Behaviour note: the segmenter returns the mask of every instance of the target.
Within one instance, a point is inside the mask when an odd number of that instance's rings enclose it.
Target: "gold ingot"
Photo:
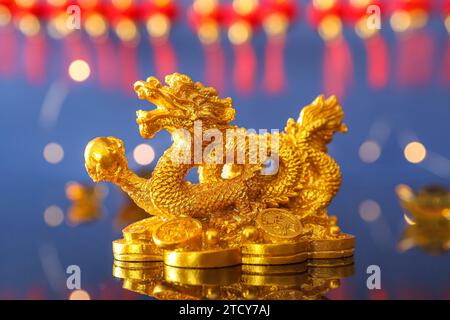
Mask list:
[[[198,251],[164,251],[163,259],[165,264],[173,267],[196,268],[220,268],[238,265],[241,264],[241,253],[239,248],[230,248],[228,249]]]
[[[298,218],[287,210],[274,208],[269,208],[271,209],[266,209],[259,213],[256,219],[256,224],[268,237],[281,240],[291,240],[296,238],[301,235],[302,231],[302,226]]]
[[[164,270],[164,279],[169,282],[178,283],[185,285],[230,285],[239,282],[241,277],[241,266],[211,269],[193,269],[173,267],[165,265]]]
[[[129,262],[154,262],[161,261],[163,260],[161,255],[151,254],[114,254],[114,258],[116,261]]]
[[[308,252],[299,253],[292,255],[274,256],[252,255],[242,255],[242,264],[259,265],[273,265],[294,264],[304,262],[308,259]]]
[[[154,229],[164,222],[163,218],[159,216],[156,216],[144,219],[131,224],[122,230],[123,236],[126,241],[141,240],[153,241],[152,237],[152,233]]]
[[[301,241],[294,243],[286,243],[264,244],[244,244],[241,248],[242,254],[257,255],[279,256],[286,255],[291,255],[303,252],[307,252],[309,247],[308,241]]]
[[[129,242],[122,239],[117,239],[119,240],[114,240],[112,245],[113,247],[113,251],[114,255],[132,254],[153,255],[161,255],[161,250],[155,246],[152,242],[139,240],[134,240]]]
[[[153,242],[159,247],[167,250],[176,249],[198,249],[201,247],[202,225],[197,219],[187,218],[177,218],[164,222],[153,231]]]

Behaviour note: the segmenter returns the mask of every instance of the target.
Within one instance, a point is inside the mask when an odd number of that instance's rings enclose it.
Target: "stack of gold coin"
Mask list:
[[[266,209],[259,213],[256,219],[256,225],[258,232],[258,236],[254,238],[260,237],[265,243],[246,243],[241,247],[242,255],[242,263],[252,265],[281,265],[305,262],[308,258],[308,242],[299,240],[302,233],[302,226],[300,220],[293,214],[287,210],[281,209],[271,208]]]
[[[112,245],[113,249],[114,259],[120,262],[143,262],[162,261],[162,250],[155,245],[153,241],[152,236],[154,229],[158,227],[158,226],[165,221],[160,217],[153,217],[141,220],[130,225],[123,229],[123,239],[114,240]]]
[[[352,257],[354,254],[355,236],[342,233],[336,238],[332,239],[310,240],[309,245],[309,257],[312,259],[335,259],[339,258]]]
[[[293,243],[283,243],[261,244],[245,244],[241,247],[242,257],[242,263],[250,265],[277,265],[296,264],[304,262],[308,259],[308,241],[300,241]]]

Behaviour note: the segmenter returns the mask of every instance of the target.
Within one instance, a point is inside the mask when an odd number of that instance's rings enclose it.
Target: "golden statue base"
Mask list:
[[[237,246],[221,247],[219,235],[210,230],[203,233],[202,224],[193,218],[182,218],[165,221],[158,217],[153,217],[136,222],[123,230],[124,238],[113,241],[113,248],[114,258],[118,263],[131,262],[162,262],[168,266],[180,268],[192,268],[196,269],[221,268],[240,265],[265,266],[272,266],[304,263],[310,260],[325,260],[346,258],[354,256],[354,247],[355,237],[351,235],[342,233],[335,236],[322,239],[303,239],[301,234],[281,240],[276,237],[271,239],[257,237],[258,229],[254,227],[248,232],[249,228],[244,228],[243,234],[251,233],[251,238],[257,238],[259,243],[244,241]],[[172,225],[178,231],[183,230],[182,234],[171,232]],[[166,241],[161,235],[169,235],[170,242]],[[180,229],[180,225],[184,225],[185,229]],[[267,243],[261,243],[264,239]]]

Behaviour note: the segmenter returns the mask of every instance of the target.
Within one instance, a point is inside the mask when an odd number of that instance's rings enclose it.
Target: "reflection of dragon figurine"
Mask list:
[[[344,114],[336,98],[319,96],[314,102],[303,109],[298,120],[289,119],[284,132],[260,135],[247,133],[244,140],[223,140],[224,149],[236,152],[245,148],[246,161],[250,156],[250,141],[257,141],[258,146],[265,145],[271,157],[276,153],[271,142],[278,141],[278,172],[272,175],[261,175],[260,171],[268,160],[261,156],[256,164],[227,164],[224,151],[222,164],[195,163],[193,154],[187,163],[176,163],[172,156],[177,146],[191,144],[189,151],[194,149],[195,137],[190,142],[178,134],[176,129],[185,129],[195,136],[194,122],[200,120],[203,132],[209,129],[220,131],[225,137],[227,129],[235,129],[237,133],[247,131],[229,124],[234,118],[235,112],[230,98],[220,99],[215,89],[203,87],[201,83],[195,83],[187,76],[175,73],[166,77],[167,86],[163,86],[154,76],[136,83],[134,88],[140,98],[148,100],[157,106],[153,111],[137,111],[137,121],[142,138],[150,139],[159,131],[166,130],[173,135],[174,143],[160,159],[150,179],[141,178],[129,170],[122,141],[114,137],[96,138],[87,145],[85,156],[87,170],[94,181],[111,181],[117,184],[141,207],[151,214],[167,217],[186,216],[194,217],[211,224],[217,225],[217,220],[243,225],[252,219],[260,209],[271,207],[286,208],[301,218],[303,223],[327,226],[331,224],[326,214],[326,208],[340,187],[341,175],[338,165],[326,152],[326,146],[332,139],[334,133],[347,131],[342,119]],[[200,184],[193,184],[184,180],[188,173],[193,167],[198,167]],[[202,141],[201,150],[205,157],[217,156],[216,151],[207,152],[210,141]]]

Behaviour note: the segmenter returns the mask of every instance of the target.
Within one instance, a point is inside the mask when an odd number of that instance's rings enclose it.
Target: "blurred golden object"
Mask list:
[[[68,215],[67,217],[70,224],[75,225],[95,221],[101,219],[102,215],[102,200],[104,193],[102,189],[98,186],[86,185],[74,182],[67,184],[65,191],[67,198],[71,201],[71,205],[68,211]]]
[[[116,260],[113,267],[113,276],[123,279],[123,288],[129,290],[161,299],[218,299],[222,300],[231,299],[268,299],[272,300],[283,299],[326,299],[327,292],[340,287],[340,279],[351,276],[354,272],[353,258],[333,259],[334,265],[327,260],[311,260],[307,263],[294,264],[279,266],[252,266],[246,265],[233,267],[209,269],[191,269],[174,267],[154,262],[136,264],[132,263],[123,263],[119,266]]]
[[[408,225],[403,234],[398,244],[399,250],[405,251],[414,247],[418,246],[428,253],[435,255],[440,254],[450,249],[450,191],[445,187],[437,185],[426,186],[415,193],[409,186],[403,185],[398,185],[396,191],[402,206],[409,214],[405,213],[404,217]]]
[[[140,98],[148,100],[158,107],[153,111],[137,111],[137,121],[142,138],[150,139],[159,131],[166,130],[172,134],[174,143],[159,160],[150,178],[140,177],[129,169],[123,142],[116,137],[98,137],[88,143],[85,152],[86,169],[94,181],[110,181],[121,187],[137,205],[156,217],[139,223],[123,230],[125,240],[113,243],[114,256],[150,254],[140,241],[164,251],[160,257],[165,264],[178,267],[207,268],[230,266],[242,263],[272,265],[303,262],[310,258],[342,258],[353,254],[354,237],[340,232],[336,217],[327,217],[327,207],[340,188],[341,174],[339,166],[327,153],[327,147],[336,132],[346,132],[347,128],[342,121],[344,114],[335,96],[325,99],[322,95],[303,109],[297,121],[289,118],[284,132],[256,134],[230,124],[236,114],[230,98],[221,99],[214,88],[208,88],[184,75],[176,73],[166,77],[166,87],[153,77],[135,83],[134,88]],[[184,180],[192,168],[198,168],[199,185]],[[205,135],[214,133],[215,148]],[[280,245],[281,252],[275,252],[273,245]],[[237,154],[237,163],[233,154]]]

